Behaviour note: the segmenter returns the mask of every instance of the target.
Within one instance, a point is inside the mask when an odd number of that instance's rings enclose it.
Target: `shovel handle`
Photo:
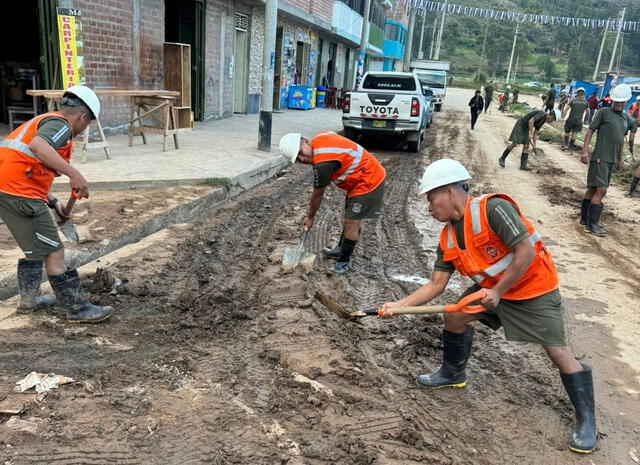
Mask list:
[[[485,298],[486,294],[482,289],[462,298],[457,304],[438,305],[418,306],[395,307],[390,310],[395,314],[428,314],[452,312],[458,312],[470,314],[480,313],[486,311],[486,308],[481,305],[470,306],[469,303]],[[382,315],[382,310],[378,309],[373,312],[371,308],[363,311],[364,315]]]
[[[72,190],[72,193],[67,203],[63,209],[63,212],[65,216],[70,216],[70,215],[75,204],[77,200],[77,194],[75,194]]]

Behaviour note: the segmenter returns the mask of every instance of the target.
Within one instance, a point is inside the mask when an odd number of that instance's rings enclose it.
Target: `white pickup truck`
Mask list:
[[[361,134],[382,133],[395,134],[405,137],[410,152],[418,152],[424,139],[426,128],[430,126],[432,121],[433,111],[431,100],[433,93],[430,89],[424,88],[416,75],[412,73],[396,72],[368,72],[364,76],[357,91],[348,93],[343,100],[343,114],[342,119],[345,136],[354,140]]]

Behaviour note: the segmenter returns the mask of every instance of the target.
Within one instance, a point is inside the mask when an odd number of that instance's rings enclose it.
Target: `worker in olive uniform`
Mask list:
[[[530,171],[527,165],[529,154],[529,145],[531,144],[534,151],[536,150],[537,133],[546,122],[551,122],[560,119],[560,113],[557,109],[550,113],[546,113],[542,110],[533,110],[518,119],[513,128],[509,138],[511,144],[507,146],[500,158],[498,160],[500,167],[504,168],[506,159],[512,150],[519,144],[523,145],[520,163],[520,170]]]
[[[556,93],[555,86],[552,82],[552,84],[550,84],[550,89],[547,94],[547,98],[545,104],[545,111],[550,112],[554,109]]]
[[[452,387],[464,388],[467,383],[466,367],[471,351],[474,329],[470,324],[477,320],[495,331],[503,326],[507,340],[537,344],[542,346],[553,364],[558,368],[562,382],[576,411],[577,426],[571,437],[569,447],[575,452],[590,453],[596,446],[595,410],[592,371],[590,367],[577,361],[567,344],[565,314],[558,288],[558,276],[551,254],[543,244],[540,234],[523,214],[514,200],[503,194],[486,194],[479,197],[469,197],[467,182],[471,177],[463,165],[453,159],[440,159],[429,165],[426,169],[418,192],[427,196],[429,213],[438,221],[445,223],[441,233],[431,280],[411,294],[395,302],[386,302],[381,308],[383,318],[393,317],[395,307],[424,305],[443,293],[454,271],[470,278],[476,283],[462,295],[468,295],[481,289],[486,296],[478,301],[486,310],[480,313],[446,312],[444,316],[443,345],[443,363],[436,373],[419,375],[417,380],[420,385],[431,388]]]
[[[337,260],[333,270],[335,274],[342,275],[348,272],[350,258],[356,246],[361,230],[361,221],[368,218],[377,219],[381,214],[386,172],[378,160],[362,147],[353,141],[332,132],[323,132],[310,140],[303,138],[300,134],[290,133],[282,137],[279,144],[280,152],[294,163],[299,162],[313,165],[314,177],[314,186],[310,201],[308,212],[303,225],[304,230],[312,229],[314,218],[321,204],[327,186],[333,181],[338,187],[346,191],[344,225],[340,240],[336,247],[326,247],[322,250],[325,257]]]
[[[580,224],[585,225],[585,231],[598,236],[605,236],[608,232],[598,223],[603,209],[602,202],[606,194],[612,175],[616,168],[620,169],[622,165],[622,156],[625,137],[629,131],[634,135],[637,130],[637,126],[634,119],[623,111],[632,94],[629,86],[625,84],[620,84],[611,91],[612,107],[601,108],[593,119],[585,136],[581,160],[584,164],[588,164],[587,183],[587,189],[582,200]],[[593,135],[597,131],[596,149],[589,155],[589,146]],[[630,136],[631,145],[634,139]]]
[[[18,304],[18,312],[26,312],[52,304],[56,301],[66,311],[67,321],[74,323],[95,323],[109,318],[112,313],[111,307],[95,306],[86,299],[76,270],[67,268],[64,258],[64,248],[47,207],[54,209],[58,216],[67,219],[62,203],[49,192],[55,176],[66,175],[76,198],[87,198],[89,194],[87,181],[79,171],[70,164],[73,136],[82,133],[99,113],[101,104],[94,92],[86,86],[73,86],[64,93],[60,110],[39,115],[15,129],[0,145],[0,216],[25,255],[18,263],[17,274],[20,296]],[[43,296],[40,292],[43,264],[55,296]]]
[[[494,89],[493,85],[493,81],[489,81],[491,82],[484,88],[485,92],[484,107],[484,113],[486,114],[492,102]]]
[[[564,119],[568,115],[565,122],[564,129],[564,148],[572,151],[577,149],[575,145],[576,136],[582,131],[583,122],[589,119],[589,104],[585,98],[585,89],[581,87],[577,89],[575,98],[565,106],[565,110],[562,116]]]
[[[503,112],[507,111],[509,105],[510,99],[510,92],[511,86],[507,85],[505,91],[502,96],[502,100],[500,103],[499,111]]]

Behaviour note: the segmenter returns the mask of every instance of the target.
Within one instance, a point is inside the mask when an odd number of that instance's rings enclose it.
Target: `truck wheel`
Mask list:
[[[442,104],[436,104],[435,106],[435,110],[436,112],[440,112],[442,107]]]
[[[408,151],[413,153],[417,153],[420,151],[423,134],[423,132],[418,132],[418,139],[415,141],[408,141],[407,147]]]

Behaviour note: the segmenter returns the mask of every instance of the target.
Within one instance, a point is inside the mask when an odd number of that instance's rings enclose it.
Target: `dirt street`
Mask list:
[[[312,273],[283,272],[280,265],[283,248],[296,245],[312,182],[310,167],[297,165],[277,179],[242,196],[194,224],[172,226],[87,280],[93,301],[116,306],[116,315],[106,324],[89,327],[69,326],[56,313],[35,313],[27,327],[0,329],[0,402],[24,402],[19,418],[34,426],[30,432],[16,430],[10,414],[0,413],[0,464],[279,464],[614,465],[633,464],[640,451],[640,358],[637,348],[640,326],[638,298],[640,277],[640,200],[624,198],[623,186],[610,188],[604,222],[612,235],[601,240],[583,233],[576,218],[587,171],[576,156],[545,143],[546,159],[532,161],[533,172],[518,171],[514,154],[502,170],[496,164],[515,119],[495,113],[481,116],[475,131],[470,131],[466,103],[473,92],[452,89],[442,113],[437,113],[420,156],[386,149],[373,141],[363,141],[384,163],[388,178],[383,219],[367,225],[355,253],[352,273],[342,278],[326,273],[331,263],[319,255]],[[471,169],[473,193],[502,192],[512,195],[542,234],[558,265],[573,350],[582,361],[594,367],[600,440],[597,450],[590,456],[574,454],[566,446],[574,415],[558,376],[540,347],[514,343],[478,324],[466,389],[425,390],[416,384],[415,375],[437,369],[441,360],[441,317],[402,317],[386,322],[373,317],[350,323],[329,312],[312,297],[319,290],[352,310],[403,297],[430,276],[440,226],[425,213],[425,200],[416,197],[417,183],[426,164],[441,157],[455,157]],[[310,247],[314,252],[338,238],[344,195],[331,187],[310,234]],[[13,385],[31,371],[61,374],[77,380],[36,400],[34,394],[14,394]],[[467,282],[457,276],[438,303],[455,300]],[[113,287],[115,276],[123,285]]]

